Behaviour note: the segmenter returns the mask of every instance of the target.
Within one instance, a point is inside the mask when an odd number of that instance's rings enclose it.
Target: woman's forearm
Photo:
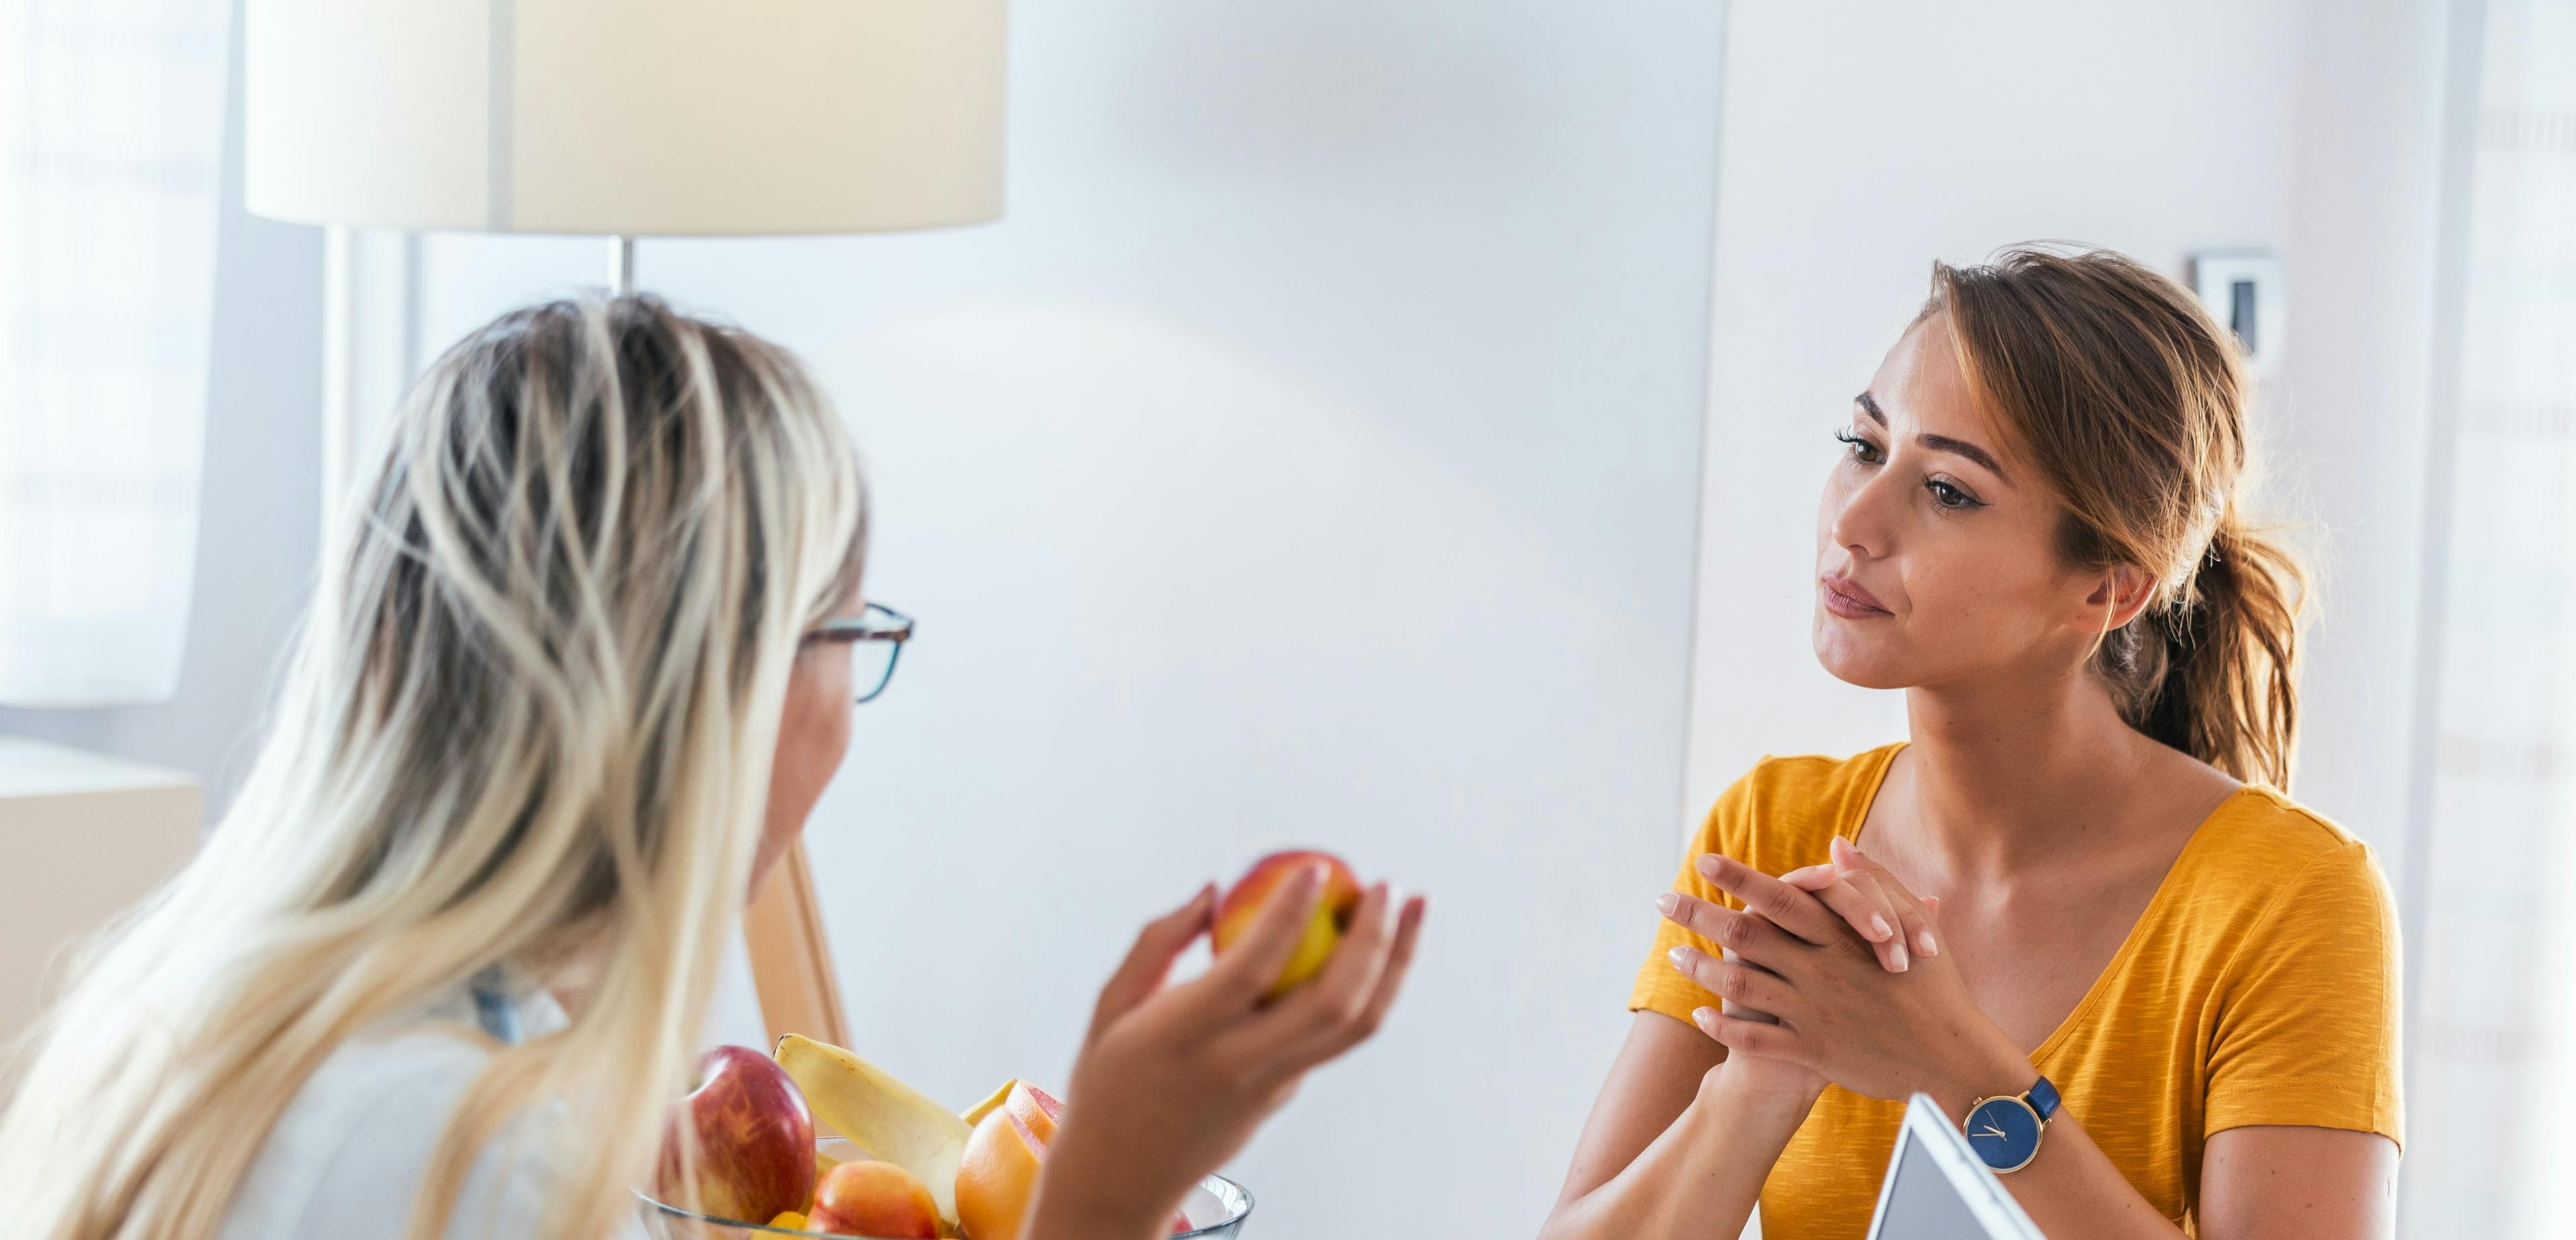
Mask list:
[[[2186,1234],[2142,1196],[2076,1120],[2071,1101],[2049,1123],[2037,1157],[2026,1167],[2003,1176],[2003,1182],[2045,1236],[2081,1236],[2103,1240],[2181,1240]],[[1928,1090],[1947,1115],[1964,1117],[1979,1098],[2021,1092],[2037,1077],[2037,1069],[1996,1030],[1988,1044],[1961,1057],[1975,1066],[1946,1069]]]
[[[2068,1113],[2051,1122],[2040,1156],[2029,1166],[2004,1178],[2008,1187],[2044,1235],[2097,1237],[2101,1240],[2182,1240],[2187,1235],[2147,1201]]]
[[[1814,1103],[1812,1096],[1802,1099],[1746,1087],[1722,1065],[1705,1076],[1693,1103],[1623,1169],[1584,1195],[1560,1203],[1540,1231],[1540,1240],[1642,1240],[1736,1234],[1751,1214],[1769,1172]]]

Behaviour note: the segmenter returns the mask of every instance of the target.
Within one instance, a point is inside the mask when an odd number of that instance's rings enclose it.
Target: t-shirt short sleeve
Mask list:
[[[2223,977],[2208,1063],[2204,1135],[2244,1125],[2299,1125],[2378,1133],[2402,1144],[2399,1028],[2399,940],[2394,909],[2384,878],[2366,846],[2347,840],[2317,855],[2280,887],[2278,896],[2236,948]]]
[[[1689,1024],[1695,1008],[1720,1006],[1719,998],[1675,969],[1668,958],[1672,948],[1686,944],[1712,956],[1721,954],[1716,944],[1668,919],[1659,919],[1652,949],[1638,971],[1629,1001],[1630,1011],[1651,1010]],[[1739,906],[1697,871],[1695,863],[1698,856],[1712,852],[1743,858],[1743,832],[1754,775],[1748,774],[1729,787],[1719,798],[1695,834],[1681,862],[1671,890],[1730,907]]]

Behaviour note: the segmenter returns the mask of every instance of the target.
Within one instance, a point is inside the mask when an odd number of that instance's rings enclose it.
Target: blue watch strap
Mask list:
[[[2026,1094],[2024,1098],[2043,1123],[2052,1119],[2061,1102],[2060,1094],[2054,1085],[2043,1074]]]

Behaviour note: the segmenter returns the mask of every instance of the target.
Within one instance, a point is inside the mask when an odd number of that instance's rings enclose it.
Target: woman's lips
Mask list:
[[[1891,616],[1892,612],[1862,587],[1847,578],[1831,576],[1820,579],[1820,595],[1823,606],[1831,613],[1846,619],[1863,619]]]

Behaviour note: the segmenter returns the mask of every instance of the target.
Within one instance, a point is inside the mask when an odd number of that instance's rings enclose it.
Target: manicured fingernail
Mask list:
[[[1693,1009],[1692,1016],[1695,1023],[1706,1029],[1713,1029],[1720,1014],[1717,1009],[1709,1007],[1701,1007]]]
[[[1677,969],[1688,970],[1699,953],[1690,947],[1677,945],[1668,951],[1668,960]]]
[[[1883,915],[1874,912],[1871,917],[1872,935],[1872,942],[1885,941],[1894,933]]]
[[[1938,947],[1930,930],[1926,929],[1918,932],[1917,943],[1921,954],[1927,957],[1938,956]]]
[[[1719,879],[1721,872],[1721,859],[1714,855],[1703,855],[1696,861],[1696,868],[1705,876],[1713,880]]]
[[[1829,840],[1829,852],[1838,862],[1852,847],[1850,842],[1844,837],[1836,835]]]
[[[1893,968],[1898,972],[1906,972],[1910,967],[1910,960],[1905,947],[1901,941],[1893,945],[1892,954]]]
[[[1656,896],[1654,902],[1656,907],[1660,914],[1669,917],[1678,908],[1678,897],[1675,893],[1667,892]]]

